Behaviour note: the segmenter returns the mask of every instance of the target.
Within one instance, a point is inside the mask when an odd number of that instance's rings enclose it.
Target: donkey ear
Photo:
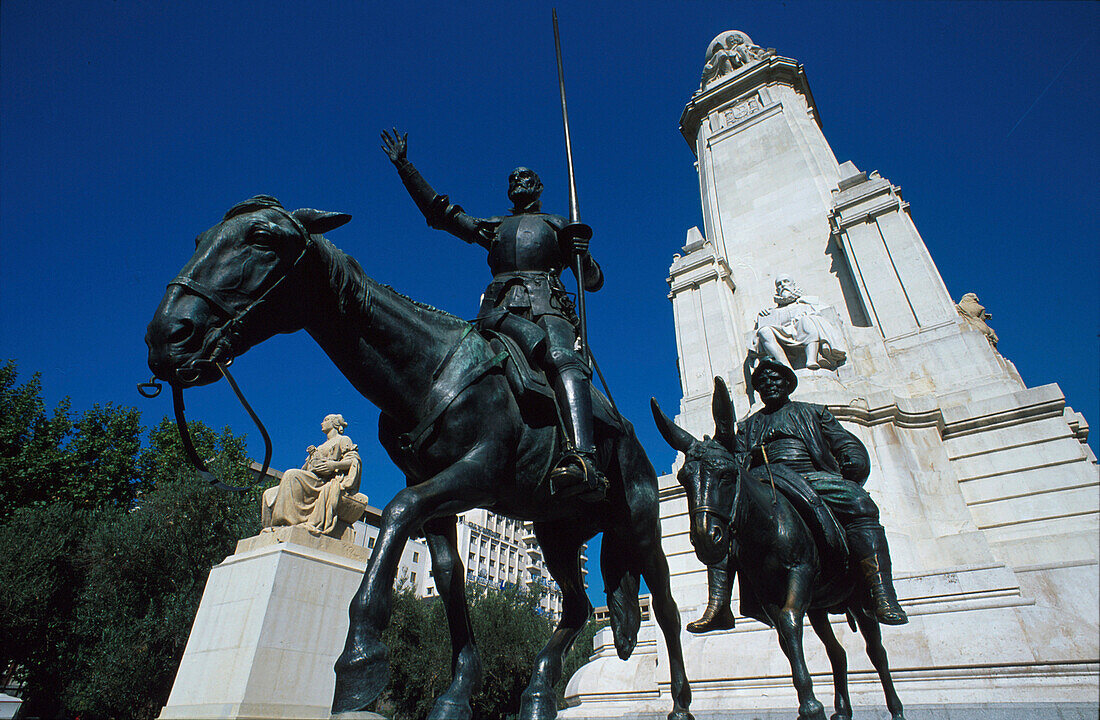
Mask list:
[[[322,234],[341,226],[351,220],[351,215],[343,213],[321,211],[308,208],[303,208],[292,211],[291,215],[301,222],[308,232],[312,234]]]
[[[685,454],[695,439],[690,433],[678,426],[663,413],[655,398],[651,398],[651,408],[655,422],[661,434],[669,445],[674,449]]]
[[[735,410],[727,387],[721,376],[715,376],[714,381],[715,390],[712,399],[712,415],[715,422],[715,439],[726,448],[732,448],[736,427],[736,419]]]

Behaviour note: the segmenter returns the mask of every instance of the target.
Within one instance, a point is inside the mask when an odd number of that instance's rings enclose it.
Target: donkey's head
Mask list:
[[[731,536],[730,525],[736,499],[739,472],[737,463],[731,451],[735,427],[733,408],[727,388],[720,377],[715,377],[715,391],[712,402],[712,413],[716,426],[715,438],[707,436],[700,440],[678,426],[661,411],[655,399],[651,399],[651,406],[656,424],[662,435],[671,446],[685,455],[685,461],[676,478],[686,491],[690,521],[690,540],[700,561],[709,566],[721,561],[728,553]]]
[[[221,377],[214,362],[226,362],[274,334],[302,328],[297,310],[301,303],[291,283],[284,281],[299,267],[309,248],[312,234],[320,234],[350,221],[349,215],[304,209],[288,212],[273,197],[260,195],[233,206],[219,223],[197,237],[195,253],[168,287],[147,331],[148,363],[155,376],[180,387],[210,383]]]

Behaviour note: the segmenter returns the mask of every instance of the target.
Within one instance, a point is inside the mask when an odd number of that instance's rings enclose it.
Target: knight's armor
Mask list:
[[[565,217],[539,212],[537,199],[507,215],[483,219],[469,215],[446,196],[436,193],[410,162],[403,160],[396,165],[404,185],[432,228],[444,230],[467,242],[479,244],[488,251],[488,263],[493,276],[484,294],[475,323],[479,329],[499,331],[516,341],[533,364],[544,369],[554,389],[566,434],[566,451],[551,477],[564,494],[582,493],[587,499],[601,499],[606,492],[606,479],[596,470],[591,397],[589,388],[590,368],[576,348],[578,320],[572,299],[561,280],[561,272],[572,263],[572,229]],[[587,252],[584,257],[586,291],[600,290],[604,279],[598,265]]]

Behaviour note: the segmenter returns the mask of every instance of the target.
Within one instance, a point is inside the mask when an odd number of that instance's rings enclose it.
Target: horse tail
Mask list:
[[[617,654],[623,660],[628,659],[635,648],[641,621],[641,614],[639,602],[640,569],[635,566],[631,549],[621,536],[615,533],[604,533],[601,551],[601,565],[607,597],[610,622]]]
[[[845,613],[849,627],[854,632],[858,632],[858,629],[855,617],[853,613],[852,609],[848,608]]]

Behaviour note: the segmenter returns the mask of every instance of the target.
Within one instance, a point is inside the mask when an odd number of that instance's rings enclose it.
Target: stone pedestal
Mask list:
[[[335,680],[333,666],[347,636],[349,601],[359,585],[369,557],[365,549],[326,537],[317,537],[298,527],[283,527],[240,541],[236,552],[211,571],[171,693],[160,719],[266,719],[287,718],[329,720]]]
[[[872,472],[865,487],[879,506],[891,547],[898,597],[911,618],[909,625],[882,629],[898,693],[907,706],[939,707],[943,714],[911,717],[1059,718],[1087,706],[1095,717],[1100,684],[1100,497],[1096,458],[1086,443],[1088,425],[1053,385],[1030,388],[979,331],[961,319],[897,187],[877,173],[860,172],[852,162],[838,163],[824,136],[803,67],[795,61],[772,53],[707,82],[684,109],[680,128],[696,155],[705,230],[691,229],[668,274],[683,394],[677,423],[698,437],[714,432],[710,403],[714,375],[726,379],[740,419],[759,408],[748,389],[744,364],[760,309],[773,306],[774,280],[782,272],[837,313],[848,355],[835,370],[796,368],[799,385],[792,399],[825,405],[869,450]],[[683,633],[684,650],[697,718],[755,717],[754,711],[796,712],[791,670],[772,630],[740,616],[735,630],[698,637]],[[645,717],[670,705],[667,657],[658,633],[626,663],[617,660],[608,630],[597,636],[593,660],[569,681],[565,718]],[[699,617],[707,602],[707,575],[689,543],[686,498],[674,478],[676,467],[660,480],[663,545],[672,571],[672,590],[686,623]],[[885,712],[882,691],[858,637],[837,620],[833,625],[848,652],[852,704]],[[805,647],[817,698],[828,705],[832,698],[828,659],[807,625]],[[975,706],[1001,709],[975,716]]]

